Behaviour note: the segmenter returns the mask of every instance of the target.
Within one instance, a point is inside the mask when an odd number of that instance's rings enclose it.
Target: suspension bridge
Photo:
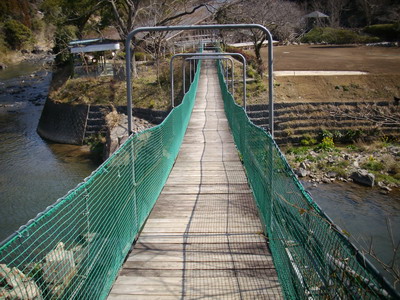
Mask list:
[[[192,82],[180,105],[175,107],[161,124],[130,137],[115,153],[77,187],[0,244],[0,299],[280,299],[394,299],[399,296],[393,288],[321,210],[304,189],[287,163],[270,133],[255,125],[248,118],[244,108],[236,104],[229,90],[220,64],[198,62]]]
[[[162,192],[132,252],[125,263],[108,299],[138,299],[152,295],[177,299],[183,297],[192,299],[204,297],[238,299],[242,298],[253,299],[258,296],[276,298],[280,298],[281,292],[277,277],[263,231],[246,177],[231,135],[225,113],[215,65],[207,65],[202,68],[199,80],[195,103],[191,118],[176,161]]]

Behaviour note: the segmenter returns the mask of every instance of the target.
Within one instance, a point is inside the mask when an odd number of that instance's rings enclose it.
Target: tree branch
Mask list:
[[[186,15],[188,15],[192,14],[196,11],[202,7],[207,7],[207,4],[200,4],[192,9],[191,11],[187,11],[179,13],[176,15],[169,17],[168,17],[161,21],[156,24],[156,26],[163,26],[169,22],[176,19]]]

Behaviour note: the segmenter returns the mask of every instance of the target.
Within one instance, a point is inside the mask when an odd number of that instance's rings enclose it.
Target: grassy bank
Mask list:
[[[57,102],[74,104],[115,105],[115,106],[126,105],[126,85],[125,81],[115,79],[111,76],[105,76],[103,77],[92,77],[64,78],[64,82],[52,85],[54,87],[50,93],[50,98]],[[134,107],[146,108],[158,110],[167,110],[170,105],[170,87],[168,61],[162,63],[161,70],[159,78],[157,78],[156,71],[156,66],[151,62],[143,64],[138,67],[139,76],[133,80],[132,98]],[[176,90],[175,95],[179,96],[179,92],[181,79],[181,75],[177,71],[176,76]]]

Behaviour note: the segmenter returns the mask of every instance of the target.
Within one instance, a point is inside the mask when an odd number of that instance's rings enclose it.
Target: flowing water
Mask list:
[[[38,121],[46,99],[51,78],[51,73],[42,68],[40,63],[23,63],[0,72],[0,241],[3,240],[46,208],[73,188],[94,170],[97,165],[91,158],[90,153],[84,147],[68,145],[56,144],[44,141],[36,132]]]
[[[313,198],[332,220],[336,224],[348,233],[351,241],[361,250],[368,250],[370,245],[377,255],[383,262],[388,264],[394,259],[398,267],[400,267],[400,253],[393,257],[393,249],[400,244],[400,191],[396,190],[387,195],[380,194],[380,188],[374,188],[364,187],[350,183],[324,184],[313,187],[308,183],[303,183]],[[389,281],[393,280],[389,274],[385,272],[381,264],[371,258],[370,260],[385,276]],[[400,290],[400,286],[397,286],[397,290]]]

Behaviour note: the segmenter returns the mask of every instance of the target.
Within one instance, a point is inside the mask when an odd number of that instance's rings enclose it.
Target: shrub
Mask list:
[[[326,137],[328,137],[333,138],[333,134],[328,130],[324,129],[322,129],[319,134],[319,140],[321,141]]]
[[[353,143],[362,138],[365,134],[363,131],[359,129],[355,130],[349,129],[349,131],[348,129],[344,135],[343,134],[342,141],[344,143]]]
[[[66,63],[71,61],[71,56],[68,47],[68,43],[72,40],[76,39],[77,37],[77,27],[72,25],[58,27],[55,33],[55,45],[53,49],[54,53],[56,53],[56,56],[55,61],[57,65],[65,65]]]
[[[247,69],[247,77],[250,78],[256,78],[258,74],[257,73],[250,65]]]
[[[104,147],[106,141],[104,135],[100,134],[94,134],[85,139],[84,143],[87,144],[90,148],[91,153],[100,159],[103,153]]]
[[[317,151],[331,151],[335,149],[335,145],[332,137],[327,136],[323,138],[320,144],[319,143],[315,149]]]
[[[358,35],[358,34],[350,30],[344,29],[340,29],[328,27],[315,27],[300,40],[305,43],[317,43],[340,44],[366,43],[375,42],[379,40],[378,38]]]
[[[346,149],[352,152],[361,152],[361,149],[355,145],[349,145],[345,147],[347,148]]]
[[[0,61],[3,53],[4,55],[9,49],[8,44],[5,40],[5,35],[2,29],[2,25],[4,25],[0,23]]]
[[[9,20],[4,23],[4,29],[5,39],[12,50],[18,50],[24,47],[28,46],[34,42],[34,37],[33,39],[32,31],[27,27],[18,21],[14,20]]]
[[[170,86],[170,73],[169,66],[166,64],[161,64],[160,67],[159,82],[160,85],[166,87],[164,88],[169,88]]]
[[[40,19],[36,18],[34,19],[32,19],[32,30],[35,32],[39,32],[44,29],[46,25],[44,21]]]
[[[372,156],[370,157],[369,157],[368,161],[367,161],[360,166],[363,168],[372,171],[380,171],[384,170],[385,167],[383,163],[379,161],[376,161]]]
[[[125,60],[125,55],[126,55],[125,51],[118,51],[117,54],[117,58],[120,59]]]
[[[385,41],[396,41],[400,40],[400,21],[399,23],[391,24],[378,24],[365,27],[363,30],[366,33],[379,38],[380,40]]]
[[[303,146],[311,146],[316,144],[317,142],[318,141],[309,134],[305,134],[303,137],[303,139],[301,139],[300,144]]]
[[[331,131],[324,129],[322,129],[319,134],[319,138],[318,139],[322,142],[323,138],[328,137],[333,138],[334,142],[341,143],[354,143],[362,138],[367,135],[361,130],[357,129],[356,130],[350,129],[343,133],[342,131],[336,130],[331,132]]]
[[[256,58],[256,57],[242,50],[242,49],[230,46],[225,46],[225,52],[238,53],[242,54],[245,58],[248,66],[250,66],[257,70],[258,66]],[[242,59],[236,56],[233,57],[241,62],[242,62]]]
[[[304,155],[304,154],[308,153],[308,152],[310,148],[308,147],[303,146],[301,147],[289,147],[286,152],[288,154],[300,155]]]
[[[142,52],[135,52],[135,60],[138,61],[144,61],[148,60],[148,55],[146,53]]]

